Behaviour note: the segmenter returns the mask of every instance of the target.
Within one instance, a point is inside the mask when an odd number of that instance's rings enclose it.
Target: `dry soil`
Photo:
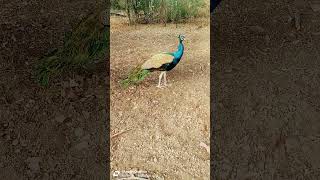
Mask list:
[[[174,24],[169,24],[165,27],[161,25],[146,25],[128,26],[122,18],[112,16],[111,21],[111,60],[110,64],[111,70],[111,135],[130,128],[130,131],[111,139],[111,171],[117,170],[121,171],[125,170],[140,169],[167,179],[187,179],[193,177],[204,179],[209,179],[210,164],[209,155],[206,149],[199,145],[202,142],[209,145],[210,137],[210,106],[210,36],[209,19],[193,23],[179,24],[177,28]],[[171,86],[161,89],[157,88],[159,72],[155,72],[145,79],[140,85],[127,89],[122,89],[119,85],[119,80],[125,77],[132,68],[145,61],[153,55],[157,53],[177,50],[179,33],[186,35],[185,46],[185,51],[181,61],[173,70],[167,73],[167,78]]]

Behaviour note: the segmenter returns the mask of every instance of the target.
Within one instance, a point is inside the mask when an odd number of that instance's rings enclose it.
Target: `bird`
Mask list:
[[[221,1],[222,0],[211,0],[210,7],[210,13],[212,13],[217,6],[218,6]]]
[[[127,87],[133,84],[137,84],[144,80],[146,76],[147,76],[152,72],[156,71],[160,71],[159,80],[158,85],[155,87],[161,88],[165,86],[169,86],[167,83],[166,73],[171,70],[175,68],[182,58],[184,53],[184,46],[183,41],[185,40],[185,36],[181,34],[179,34],[178,39],[179,39],[179,43],[176,51],[174,52],[164,52],[153,55],[151,58],[146,61],[141,65],[139,65],[134,69],[129,74],[125,79],[121,81],[121,84],[125,87]],[[164,86],[161,86],[161,81],[163,77],[164,79]]]
[[[79,22],[72,29],[72,31],[66,32],[65,36],[63,40],[61,47],[55,49],[40,57],[38,62],[35,66],[35,75],[36,79],[41,86],[48,86],[51,79],[56,78],[60,75],[68,71],[73,71],[76,69],[80,69],[88,72],[88,70],[93,70],[92,68],[98,63],[102,63],[109,47],[109,34],[110,28],[107,16],[107,11],[104,5],[102,5],[88,14]]]

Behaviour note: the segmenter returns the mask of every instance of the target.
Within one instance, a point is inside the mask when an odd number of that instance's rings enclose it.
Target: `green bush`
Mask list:
[[[205,0],[112,0],[112,8],[118,10],[126,10],[129,16],[129,20],[137,22],[145,23],[168,22],[179,22],[191,18],[200,16],[199,10],[207,7],[206,6]],[[209,13],[209,7],[208,10]]]

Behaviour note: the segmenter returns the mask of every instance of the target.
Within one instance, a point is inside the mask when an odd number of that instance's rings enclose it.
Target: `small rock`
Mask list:
[[[78,138],[79,137],[83,136],[84,132],[82,128],[76,128],[75,130],[75,134]]]
[[[76,95],[74,91],[69,91],[68,96],[67,97],[73,100],[74,100],[79,96]]]
[[[14,34],[11,36],[11,38],[13,41],[14,42],[18,41],[17,40]]]
[[[82,113],[85,119],[88,119],[90,117],[90,113],[86,111],[83,111]]]
[[[300,40],[296,40],[292,42],[295,46],[296,45],[300,43]]]
[[[20,149],[16,149],[15,152],[16,153],[20,153],[21,150]]]
[[[9,124],[8,123],[4,123],[3,126],[3,127],[7,128],[5,127],[8,127]]]
[[[89,141],[90,139],[90,135],[88,134],[89,135],[85,135],[84,138],[83,136],[81,140],[84,141]]]
[[[250,26],[249,29],[254,32],[260,34],[264,34],[265,33],[265,29],[260,26]]]
[[[231,67],[225,70],[227,71],[224,72],[231,73],[232,72],[232,68]]]
[[[295,12],[294,14],[295,18],[295,26],[297,30],[300,30],[301,28],[301,17],[299,12]]]
[[[60,114],[56,116],[55,121],[56,121],[60,123],[64,122],[64,121],[66,118],[64,115]]]
[[[158,161],[156,157],[154,157],[153,160],[155,163]]]
[[[20,142],[16,139],[14,141],[13,139],[12,145],[15,146]]]
[[[287,23],[288,22],[289,23],[293,23],[291,22],[295,19],[293,17],[289,16],[288,17]]]
[[[104,108],[101,112],[102,112],[102,116],[104,117],[107,116],[107,112]]]
[[[20,142],[21,146],[26,147],[27,145],[27,144],[26,140],[20,140]]]
[[[266,34],[265,39],[267,45],[270,43],[271,39],[269,35],[267,35]]]
[[[311,1],[310,4],[311,7],[314,12],[319,12],[320,10],[320,2],[316,1]]]
[[[84,142],[81,142],[76,145],[75,144],[75,149],[80,150],[82,150],[88,148],[88,144],[89,145],[87,141],[82,141]]]
[[[32,171],[28,169],[27,171],[26,169],[26,174],[28,177],[33,179],[34,177],[34,173],[30,172]]]
[[[70,79],[69,81],[70,85],[70,87],[78,87],[79,85],[74,79]]]
[[[1,48],[5,48],[8,43],[9,42],[3,42],[1,46],[3,47]]]
[[[8,142],[11,138],[10,135],[7,134],[5,137]]]
[[[28,162],[28,166],[30,169],[30,170],[34,171],[38,171],[40,170],[40,166],[39,164],[41,160],[41,158],[39,157],[31,157],[30,159],[30,157],[25,161]]]
[[[42,179],[45,180],[49,180],[50,178],[49,179],[49,174],[48,173],[44,173]]]
[[[64,89],[69,88],[69,82],[64,81],[62,84],[62,86]]]
[[[202,142],[201,141],[199,145],[204,148],[205,148],[208,153],[210,154],[210,146],[209,146],[206,144]]]
[[[320,32],[313,32],[312,35],[319,36],[320,34]]]

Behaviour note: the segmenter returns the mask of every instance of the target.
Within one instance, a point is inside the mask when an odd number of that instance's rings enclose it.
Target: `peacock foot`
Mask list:
[[[163,86],[159,85],[155,86],[158,88],[163,88]]]

